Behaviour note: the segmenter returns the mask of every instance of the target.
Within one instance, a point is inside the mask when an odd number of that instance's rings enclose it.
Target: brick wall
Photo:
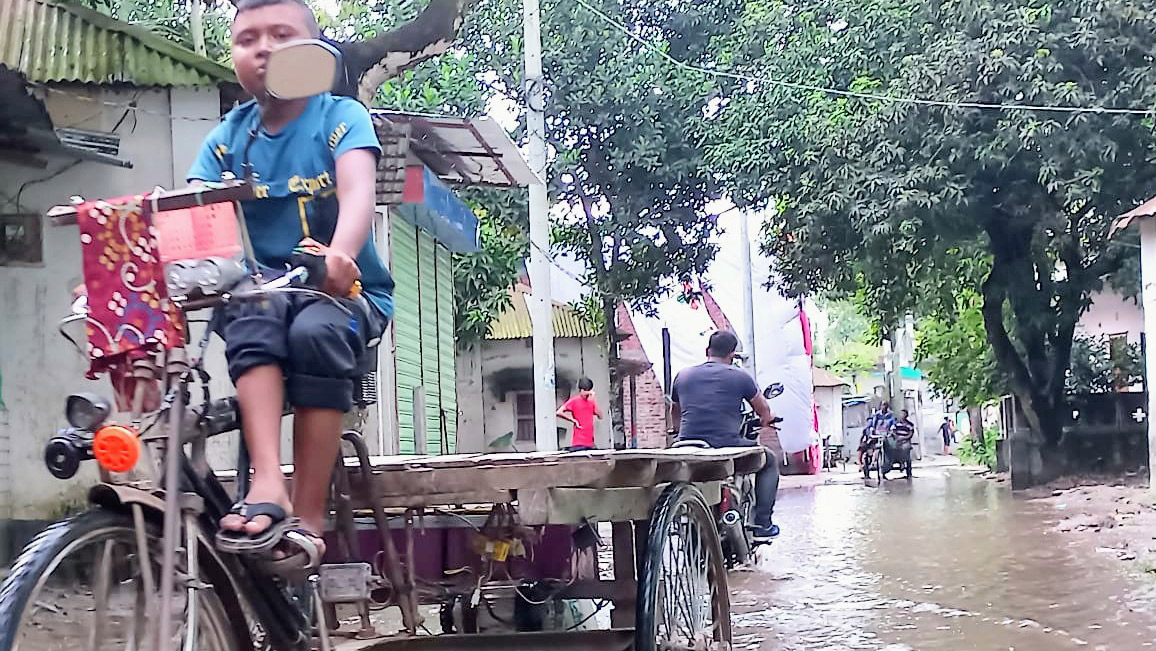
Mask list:
[[[650,448],[666,447],[665,432],[666,428],[665,411],[665,396],[657,374],[662,372],[662,360],[649,360],[636,335],[635,327],[624,304],[620,303],[617,312],[617,329],[627,337],[620,343],[619,349],[621,358],[648,361],[652,363],[651,369],[636,377],[637,433],[639,447]],[[628,379],[624,378],[624,395],[625,421],[628,437],[631,421],[631,406]]]
[[[728,330],[737,334],[732,324],[716,301],[708,290],[704,288],[702,290],[703,302],[710,317],[716,328],[720,330]]]

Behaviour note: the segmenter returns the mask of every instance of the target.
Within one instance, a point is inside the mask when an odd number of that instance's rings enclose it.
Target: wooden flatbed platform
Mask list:
[[[409,508],[518,502],[522,521],[527,524],[578,524],[585,518],[606,521],[642,520],[658,492],[668,483],[685,480],[701,485],[708,501],[717,501],[717,482],[735,474],[753,473],[762,467],[764,459],[760,446],[711,449],[646,449],[563,452],[372,456],[370,477],[363,477],[357,457],[346,456],[354,496],[365,495],[365,481],[386,507]],[[363,509],[372,506],[357,499],[353,507]],[[292,475],[292,466],[284,466],[287,477]],[[229,480],[228,473],[222,473],[222,479]]]

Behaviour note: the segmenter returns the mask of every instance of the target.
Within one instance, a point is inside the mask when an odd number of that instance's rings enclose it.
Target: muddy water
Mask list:
[[[953,470],[921,470],[913,482],[890,481],[882,489],[859,481],[782,491],[775,515],[784,533],[772,547],[761,549],[756,568],[730,575],[737,649],[768,651],[966,651],[1061,651],[1069,649],[1128,651],[1156,648],[1156,596],[1150,583],[1128,574],[1122,564],[1052,531],[1057,515],[1051,507],[1012,496],[1007,489]]]

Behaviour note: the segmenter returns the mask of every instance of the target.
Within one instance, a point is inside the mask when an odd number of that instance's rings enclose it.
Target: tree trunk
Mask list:
[[[616,241],[611,251],[612,259],[608,262],[602,248],[603,238],[594,215],[592,198],[585,192],[581,180],[587,177],[578,170],[575,170],[576,188],[581,204],[589,238],[589,258],[596,280],[596,284],[601,298],[609,368],[612,441],[615,447],[625,447],[626,442],[625,431],[623,384],[619,364],[620,359],[618,346],[616,317],[619,300],[609,277],[608,267],[617,257],[621,245]]]
[[[982,285],[983,304],[981,309],[987,336],[997,363],[1007,376],[1010,389],[1019,401],[1030,429],[1040,443],[1051,445],[1058,444],[1062,431],[1058,414],[1064,402],[1063,373],[1067,370],[1070,359],[1052,359],[1050,364],[1045,364],[1046,349],[1042,340],[1027,343],[1027,361],[1012,341],[1004,322],[1004,307],[1011,283],[1022,281],[1014,277],[1013,271],[1000,253],[996,251],[991,272]],[[1071,338],[1070,334],[1066,345],[1053,346],[1052,355],[1070,355]],[[1026,321],[1040,317],[1034,314],[1019,314],[1012,305],[1012,319]],[[1035,337],[1021,333],[1021,339]]]
[[[973,447],[982,447],[984,443],[983,407],[967,407],[970,429],[969,434]]]
[[[602,304],[605,327],[610,386],[610,403],[612,434],[612,442],[615,448],[625,447],[626,442],[625,433],[624,400],[623,383],[620,370],[616,320],[617,306],[617,301],[607,297]]]

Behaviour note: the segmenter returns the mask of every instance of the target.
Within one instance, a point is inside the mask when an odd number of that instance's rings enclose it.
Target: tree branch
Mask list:
[[[412,21],[368,40],[349,42],[338,44],[344,56],[349,82],[339,90],[339,94],[355,96],[367,105],[371,103],[378,89],[383,83],[422,62],[445,52],[456,38],[471,0],[431,0],[425,9]]]
[[[594,264],[596,276],[599,281],[600,289],[605,292],[609,291],[609,268],[605,259],[601,234],[593,214],[593,201],[583,186],[584,177],[576,171],[573,175],[575,192],[579,198],[582,207],[590,244],[589,258]]]

